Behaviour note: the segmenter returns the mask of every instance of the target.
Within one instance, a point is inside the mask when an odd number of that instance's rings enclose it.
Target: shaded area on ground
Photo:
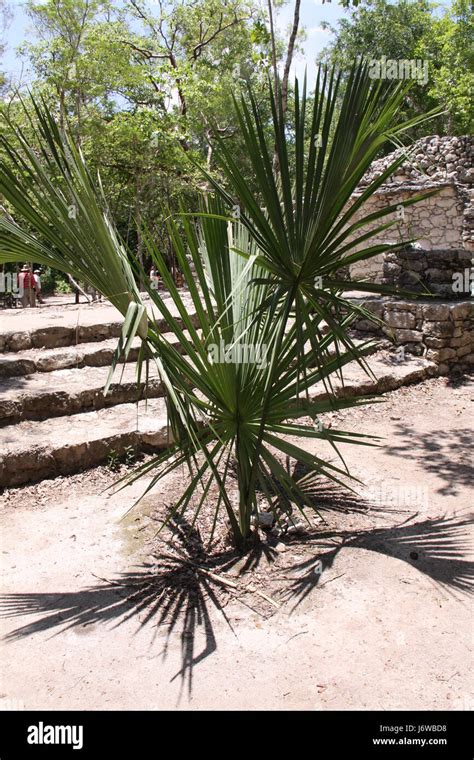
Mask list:
[[[77,592],[5,594],[0,599],[1,617],[42,616],[10,632],[4,639],[8,642],[53,629],[57,635],[70,628],[115,622],[114,628],[136,616],[141,627],[151,622],[167,628],[162,656],[166,657],[170,636],[179,633],[181,644],[181,667],[172,680],[180,678],[191,694],[194,666],[217,651],[217,641],[212,623],[209,603],[221,612],[232,630],[232,624],[223,611],[229,594],[253,609],[250,597],[258,593],[245,578],[245,573],[257,566],[265,558],[270,564],[275,556],[275,548],[270,543],[256,542],[245,557],[231,549],[207,555],[199,533],[182,519],[174,522],[173,531],[178,542],[176,555],[163,551],[152,555],[152,559],[112,580],[101,578],[101,583]],[[462,594],[472,593],[474,586],[474,563],[464,558],[470,545],[468,527],[473,523],[470,514],[447,519],[437,518],[414,522],[412,517],[393,527],[351,531],[328,530],[303,536],[283,538],[290,545],[302,545],[312,555],[284,570],[290,576],[275,572],[275,581],[288,581],[279,589],[282,601],[294,601],[294,608],[317,587],[324,575],[333,565],[340,551],[346,548],[361,548],[391,556],[409,563],[438,583]],[[238,565],[240,584],[226,577],[225,573]],[[203,646],[196,652],[197,629],[202,631]]]
[[[444,495],[456,495],[461,486],[470,486],[473,481],[473,472],[472,463],[468,458],[474,442],[474,432],[472,428],[465,427],[454,430],[440,430],[435,434],[420,433],[412,426],[406,423],[396,424],[396,432],[399,439],[396,443],[386,447],[388,453],[395,456],[414,458],[418,461],[421,467],[440,478],[443,482],[437,491]]]

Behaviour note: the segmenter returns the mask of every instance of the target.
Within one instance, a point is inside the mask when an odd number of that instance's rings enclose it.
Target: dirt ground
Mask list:
[[[171,547],[156,537],[156,525],[183,479],[177,474],[153,489],[135,510],[123,515],[144,488],[145,480],[113,495],[101,492],[116,476],[105,468],[6,492],[1,499],[2,592],[0,708],[46,709],[472,709],[472,585],[474,570],[468,513],[472,505],[472,408],[474,381],[438,378],[385,395],[386,403],[325,416],[326,424],[384,437],[378,449],[346,445],[342,450],[351,471],[363,480],[359,501],[321,492],[320,503],[324,521],[314,518],[311,529],[263,538],[246,560],[236,558],[222,540],[206,560],[201,544],[206,523],[183,550],[176,532]],[[314,450],[328,453],[319,441]]]

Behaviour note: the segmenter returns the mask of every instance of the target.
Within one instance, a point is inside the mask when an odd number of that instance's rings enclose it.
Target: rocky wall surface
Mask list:
[[[400,203],[421,192],[436,189],[436,194],[399,212],[394,212],[395,225],[374,238],[374,242],[387,242],[393,244],[416,237],[418,249],[427,252],[439,252],[438,260],[445,251],[465,250],[474,253],[474,136],[440,137],[436,135],[419,139],[411,147],[398,149],[386,156],[373,162],[369,170],[360,182],[355,198],[372,182],[381,176],[395,159],[405,157],[404,161],[365,204],[358,217],[378,210],[387,205]],[[388,275],[383,271],[385,258],[381,255],[366,262],[359,262],[351,267],[351,277],[380,282]],[[401,263],[390,257],[386,263],[394,264]],[[441,269],[433,261],[434,265],[423,268]],[[448,296],[441,288],[440,294]]]
[[[456,251],[463,248],[464,222],[464,206],[455,184],[431,183],[429,185],[409,184],[385,186],[364,203],[363,207],[355,216],[355,222],[362,217],[392,205],[397,206],[419,194],[432,190],[437,190],[435,194],[407,207],[401,206],[390,215],[363,227],[363,233],[379,226],[384,223],[393,219],[396,223],[390,228],[364,242],[357,249],[380,243],[399,244],[405,240],[416,239],[416,249],[422,251],[451,250]],[[385,258],[383,253],[369,260],[358,262],[350,267],[351,277],[355,279],[366,279],[377,282],[382,282],[384,277],[383,266]],[[362,230],[356,234],[361,235]]]
[[[473,254],[463,249],[441,249],[429,251],[421,250],[415,245],[403,248],[395,252],[386,253],[383,257],[381,283],[416,293],[427,293],[452,300],[462,300],[474,294],[474,279],[471,275],[472,259]]]
[[[369,170],[361,181],[361,185],[365,186],[382,174],[395,159],[406,155],[405,160],[392,176],[393,182],[419,181],[423,176],[432,180],[449,180],[462,184],[474,184],[474,136],[441,136],[434,135],[421,138],[408,148],[399,148],[388,155],[373,162]]]
[[[437,363],[440,374],[445,374],[453,367],[472,367],[474,363],[474,303],[468,299],[458,303],[441,302],[394,300],[382,298],[373,298],[362,302],[362,306],[384,322],[380,326],[367,319],[359,319],[355,324],[355,328],[362,333],[386,336],[400,347],[400,356],[402,360],[405,352],[424,357]]]

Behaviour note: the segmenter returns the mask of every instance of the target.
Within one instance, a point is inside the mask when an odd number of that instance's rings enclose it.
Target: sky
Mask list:
[[[344,16],[344,11],[337,1],[322,3],[322,0],[302,0],[301,9],[301,26],[305,26],[306,34],[306,40],[302,43],[303,53],[295,58],[292,74],[303,77],[305,66],[314,61],[316,56],[328,43],[331,38],[330,32],[322,29],[321,24],[324,20],[335,26],[338,20]],[[8,75],[13,75],[18,85],[20,77],[23,84],[28,83],[31,78],[26,62],[15,52],[19,45],[32,38],[33,31],[25,10],[25,3],[21,0],[7,0],[12,12],[12,17],[5,34],[6,47],[1,68]],[[276,23],[279,29],[286,33],[292,21],[294,3],[290,2],[278,12]]]

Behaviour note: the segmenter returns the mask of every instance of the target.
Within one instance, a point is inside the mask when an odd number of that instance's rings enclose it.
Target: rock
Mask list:
[[[402,328],[407,329],[411,329],[415,327],[415,316],[408,311],[385,311],[384,315],[384,319],[385,323],[391,327]]]
[[[468,345],[462,346],[458,348],[457,347],[456,353],[458,358],[465,356],[470,354],[472,349],[472,345],[471,343]]]
[[[273,514],[269,512],[262,511],[258,511],[258,513],[252,517],[252,522],[260,527],[264,529],[271,529],[274,523],[275,518]]]
[[[52,348],[70,345],[75,342],[75,330],[74,328],[59,326],[46,327],[42,330],[35,330],[32,334],[32,343],[35,348],[43,347],[46,348]]]
[[[47,372],[74,367],[79,367],[83,366],[79,358],[79,354],[76,350],[72,349],[70,351],[47,354],[38,357],[36,361],[36,367],[39,372]]]
[[[363,332],[378,332],[379,326],[374,322],[367,320],[360,319],[362,320],[357,320],[354,324],[355,328]]]
[[[423,339],[423,333],[413,330],[405,329],[395,329],[394,332],[397,344],[416,342],[421,342]]]
[[[452,322],[448,321],[425,321],[423,328],[425,333],[432,336],[436,337],[451,336],[454,330],[454,326]]]
[[[31,337],[28,332],[19,332],[17,333],[13,333],[6,337],[9,351],[19,351],[31,348],[32,346]]]
[[[424,348],[422,344],[423,343],[408,343],[403,345],[406,352],[416,356],[421,356],[424,352]]]
[[[474,303],[458,303],[450,306],[449,308],[450,314],[452,319],[465,319],[471,315],[474,319]]]
[[[298,521],[298,522],[290,524],[287,531],[288,534],[301,534],[306,532],[308,527],[307,524],[301,521]]]
[[[438,338],[430,336],[424,336],[424,342],[428,348],[442,348],[447,346],[449,342],[449,338]]]
[[[445,361],[447,359],[451,359],[456,357],[456,350],[449,348],[443,348],[438,350],[429,349],[427,352],[426,358],[431,361],[434,361],[438,363]]]
[[[429,304],[427,305],[423,305],[422,312],[424,319],[435,321],[445,321],[449,319],[450,314],[450,310],[449,306],[441,304]]]
[[[449,274],[445,270],[433,268],[426,269],[425,275],[428,280],[434,282],[445,282],[449,279]]]
[[[451,339],[449,345],[453,348],[459,348],[463,346],[469,346],[474,345],[474,336],[467,332],[461,335],[461,336]]]
[[[0,378],[14,377],[19,376],[26,375],[36,372],[36,367],[33,361],[26,359],[12,359],[7,356],[6,358],[0,357]]]

